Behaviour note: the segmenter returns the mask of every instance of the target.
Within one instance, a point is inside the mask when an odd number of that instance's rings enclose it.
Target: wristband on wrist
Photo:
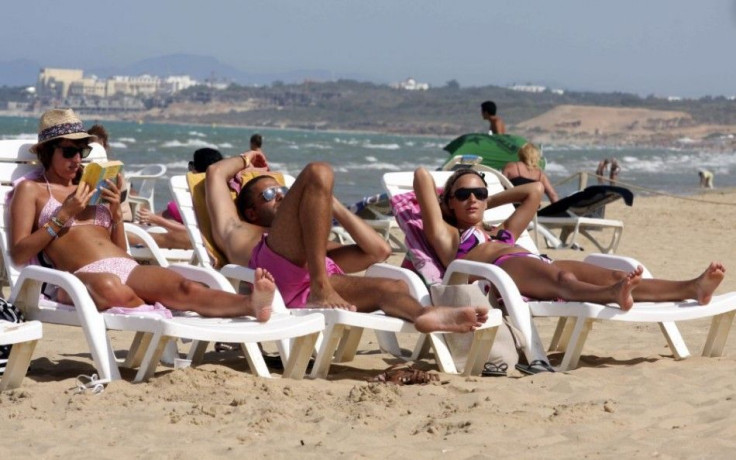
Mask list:
[[[49,235],[52,236],[53,239],[57,239],[58,238],[58,234],[54,230],[49,224],[50,223],[46,223],[43,227],[44,227]]]
[[[57,216],[52,216],[50,219],[51,222],[60,228],[60,229],[64,227],[65,223],[66,222],[62,222]]]

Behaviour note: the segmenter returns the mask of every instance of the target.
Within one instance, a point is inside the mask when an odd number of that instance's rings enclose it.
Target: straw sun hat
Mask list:
[[[37,153],[37,148],[41,145],[52,140],[64,138],[75,140],[88,138],[92,140],[96,140],[97,136],[88,134],[85,130],[82,122],[73,111],[72,109],[50,109],[42,114],[39,124],[38,133],[38,142],[29,149],[32,153]]]

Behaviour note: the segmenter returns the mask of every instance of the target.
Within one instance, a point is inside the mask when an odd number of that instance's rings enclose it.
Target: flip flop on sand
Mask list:
[[[535,360],[528,364],[524,364],[520,363],[516,364],[515,368],[519,371],[527,375],[533,375],[538,374],[544,372],[555,372],[554,368],[548,363],[544,361],[540,360]]]
[[[491,362],[486,362],[482,371],[481,372],[481,376],[491,376],[496,377],[507,376],[508,365],[505,363],[501,363],[497,365]]]

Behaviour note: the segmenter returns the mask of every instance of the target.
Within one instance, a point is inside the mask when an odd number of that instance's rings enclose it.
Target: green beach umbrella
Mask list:
[[[518,161],[517,151],[529,141],[520,136],[507,134],[495,135],[489,135],[485,133],[470,133],[461,136],[455,139],[445,146],[443,149],[453,156],[460,155],[474,155],[482,157],[482,164],[501,171],[507,162]],[[545,163],[543,158],[539,167],[544,168]]]

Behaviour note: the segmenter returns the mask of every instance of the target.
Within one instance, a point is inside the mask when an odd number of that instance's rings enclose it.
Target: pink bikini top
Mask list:
[[[80,225],[95,225],[110,229],[112,222],[112,216],[107,206],[101,205],[88,206],[77,218],[70,218],[65,224],[64,228]],[[38,218],[38,227],[40,228],[52,219],[62,205],[51,193],[50,185],[44,174],[50,198],[44,206],[41,211]],[[79,219],[80,215],[84,219]]]

